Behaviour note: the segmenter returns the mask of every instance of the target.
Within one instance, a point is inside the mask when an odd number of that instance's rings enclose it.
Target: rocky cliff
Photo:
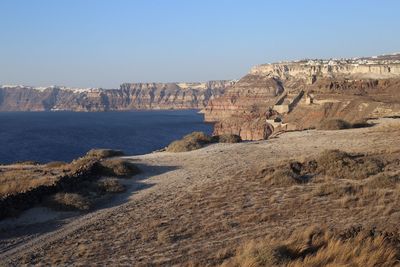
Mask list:
[[[209,101],[223,94],[226,88],[234,84],[234,81],[211,81],[203,83],[125,83],[121,85],[119,89],[103,89],[95,88],[81,89],[52,86],[53,87],[42,88],[22,86],[0,86],[0,111],[54,111],[58,110],[81,111],[104,111],[121,110],[144,109],[201,109],[205,107]]]
[[[234,133],[239,135],[245,140],[254,140],[265,139],[274,132],[284,130],[295,130],[315,127],[320,121],[329,118],[342,118],[351,122],[367,118],[400,115],[400,54],[367,58],[331,60],[306,60],[259,65],[251,69],[249,73],[226,91],[224,95],[210,101],[204,111],[206,121],[215,122],[214,134]]]

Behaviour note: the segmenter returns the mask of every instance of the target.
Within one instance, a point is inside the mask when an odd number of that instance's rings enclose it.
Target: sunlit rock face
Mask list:
[[[248,74],[241,79],[233,86],[228,89],[223,96],[210,100],[204,111],[205,119],[206,121],[211,122],[220,121],[221,119],[228,118],[236,114],[249,114],[263,108],[270,106],[273,102],[275,98],[282,94],[283,90],[284,90],[279,80],[263,75]]]
[[[226,88],[234,84],[234,81],[210,81],[203,83],[125,83],[121,85],[119,89],[81,88],[71,88],[54,86],[41,88],[42,87],[16,86],[0,86],[0,111],[47,111],[51,110],[88,111],[105,111],[120,110],[143,109],[201,109],[205,107],[209,101],[223,94]]]
[[[206,121],[215,122],[214,133],[218,134],[231,133],[240,135],[243,140],[256,140],[265,139],[275,131],[313,128],[322,120],[330,118],[341,118],[352,122],[367,118],[386,116],[400,116],[400,54],[383,56],[366,58],[331,60],[304,60],[261,65],[253,67],[248,74],[226,90],[223,96],[209,101],[204,111]]]

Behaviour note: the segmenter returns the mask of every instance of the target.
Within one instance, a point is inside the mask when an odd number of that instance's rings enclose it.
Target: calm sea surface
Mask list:
[[[17,161],[32,160],[41,162],[58,161],[69,161],[82,155],[92,148],[107,148],[120,149],[130,155],[144,154],[164,147],[173,141],[193,131],[203,131],[210,134],[212,130],[212,125],[203,123],[203,116],[192,109],[182,111],[143,111],[121,112],[96,112],[92,113],[70,112],[10,112],[0,113],[0,163],[9,163]]]

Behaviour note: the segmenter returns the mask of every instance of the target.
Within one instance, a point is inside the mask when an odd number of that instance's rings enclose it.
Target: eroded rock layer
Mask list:
[[[52,110],[87,111],[105,111],[120,110],[143,109],[201,109],[205,107],[210,100],[223,94],[226,88],[234,83],[233,81],[210,81],[205,83],[125,83],[121,85],[119,89],[100,89],[96,88],[84,89],[76,89],[54,86],[46,88],[40,88],[21,86],[0,86],[0,111],[48,111]]]
[[[245,140],[254,140],[265,139],[274,132],[285,130],[293,130],[313,128],[323,120],[331,118],[340,118],[353,122],[368,118],[400,115],[400,54],[368,58],[336,60],[307,60],[260,65],[252,68],[250,72],[225,92],[223,96],[210,100],[204,111],[206,121],[215,123],[214,134],[234,133],[239,135]]]

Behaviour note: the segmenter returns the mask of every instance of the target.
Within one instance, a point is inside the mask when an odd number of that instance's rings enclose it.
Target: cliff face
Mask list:
[[[103,111],[120,110],[143,109],[200,109],[205,107],[209,101],[223,94],[226,88],[235,83],[231,81],[211,81],[204,83],[123,83],[119,89],[75,89],[58,87],[40,88],[17,86],[13,87],[7,86],[0,87],[0,111],[41,111],[58,110],[81,111]]]
[[[204,111],[206,121],[215,122],[214,134],[234,133],[239,135],[245,140],[254,140],[265,139],[275,131],[303,129],[315,127],[320,121],[329,118],[342,118],[351,122],[365,118],[400,115],[400,54],[381,57],[340,60],[307,60],[260,65],[255,67],[219,98],[210,101]]]

